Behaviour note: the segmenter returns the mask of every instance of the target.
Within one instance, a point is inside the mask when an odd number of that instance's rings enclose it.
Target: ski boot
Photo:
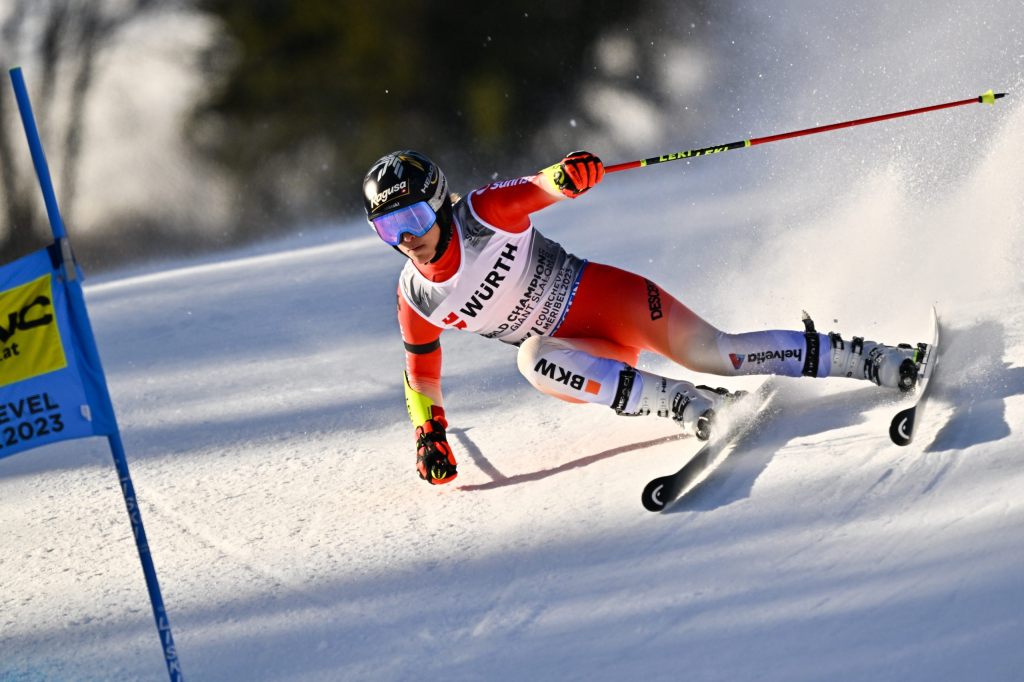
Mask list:
[[[731,392],[721,387],[716,388],[705,385],[700,385],[693,387],[699,396],[694,398],[680,410],[678,418],[673,413],[673,418],[685,428],[690,428],[699,440],[709,440],[715,422],[716,410],[724,406],[730,405],[746,395],[746,391]],[[696,420],[692,427],[688,425],[696,414]],[[703,407],[708,402],[713,404],[709,407]],[[692,409],[688,415],[687,408]]]
[[[855,337],[850,341],[844,341],[839,334],[830,333],[832,360],[830,376],[842,376],[869,380],[877,385],[892,388],[897,388],[902,392],[909,392],[916,386],[921,364],[926,354],[927,344],[919,342],[916,347],[908,344],[900,344],[895,347],[864,340],[860,337]]]
[[[628,368],[623,372],[625,381],[620,380],[620,385],[629,385],[628,393],[618,406],[613,406],[620,415],[636,416],[652,414],[673,419],[685,432],[695,435],[698,439],[707,440],[710,436],[716,410],[739,397],[743,393],[730,393],[727,389],[696,386],[689,381],[671,379],[635,368]]]

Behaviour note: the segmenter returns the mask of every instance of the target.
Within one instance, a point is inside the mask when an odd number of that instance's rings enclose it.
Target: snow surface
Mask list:
[[[225,257],[94,278],[86,292],[184,672],[192,680],[680,680],[1013,680],[1024,670],[1024,465],[1024,250],[1024,105],[1011,96],[997,104],[834,134],[835,158],[789,142],[610,177],[590,195],[537,215],[537,226],[578,254],[635,270],[659,282],[722,328],[798,328],[801,308],[815,316],[819,328],[891,342],[922,340],[931,303],[937,303],[946,328],[940,380],[914,445],[898,449],[886,437],[894,397],[864,382],[781,379],[780,416],[748,439],[691,494],[662,516],[643,511],[638,495],[649,478],[675,470],[697,446],[661,419],[618,419],[606,408],[566,405],[534,392],[515,370],[515,349],[469,335],[445,335],[445,389],[461,476],[450,486],[429,487],[418,480],[400,383],[403,358],[392,308],[399,258],[356,222]],[[123,502],[104,440],[70,442],[0,460],[0,680],[158,680],[167,678]],[[927,144],[937,129],[970,153],[943,164],[949,148]],[[646,356],[645,368],[706,379]]]

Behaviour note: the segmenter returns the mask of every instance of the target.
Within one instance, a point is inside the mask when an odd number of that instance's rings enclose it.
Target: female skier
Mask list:
[[[818,334],[808,319],[805,331],[763,331],[735,334],[721,332],[649,279],[613,267],[580,259],[533,228],[529,215],[558,201],[579,196],[600,182],[605,172],[601,160],[589,152],[575,152],[537,174],[483,186],[462,199],[450,195],[443,171],[423,154],[409,150],[390,153],[373,164],[363,181],[366,217],[380,238],[407,257],[398,282],[398,318],[406,353],[405,390],[407,408],[415,429],[417,470],[421,478],[433,484],[449,483],[457,476],[456,460],[444,433],[448,425],[443,407],[440,335],[444,329],[462,329],[518,346],[518,369],[536,389],[566,401],[602,404],[622,415],[656,415],[670,418],[701,439],[708,439],[715,409],[733,396],[724,389],[714,389],[636,369],[640,351],[655,352],[691,370],[725,376],[760,374],[819,377],[840,376],[871,380],[878,385],[908,391],[916,384],[921,348],[887,346],[855,337],[847,343],[837,334]]]

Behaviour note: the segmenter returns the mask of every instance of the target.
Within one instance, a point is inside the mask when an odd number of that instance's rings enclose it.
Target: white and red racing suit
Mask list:
[[[722,375],[757,374],[828,376],[830,367],[828,336],[810,332],[771,331],[731,334],[719,331],[652,281],[620,269],[579,259],[532,227],[530,214],[566,198],[543,173],[488,185],[473,191],[454,206],[455,229],[450,245],[437,262],[425,265],[407,261],[398,284],[398,318],[405,347],[407,388],[442,407],[440,336],[445,329],[460,329],[519,346],[518,368],[537,389],[568,401],[600,403],[628,413],[635,406],[627,405],[618,380],[625,364],[634,366],[642,350],[658,353],[692,370]]]

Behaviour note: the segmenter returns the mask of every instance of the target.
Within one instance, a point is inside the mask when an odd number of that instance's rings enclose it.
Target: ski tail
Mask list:
[[[692,487],[702,474],[718,461],[722,453],[761,421],[769,404],[777,389],[775,382],[769,377],[756,389],[734,403],[715,420],[715,427],[709,440],[704,443],[693,457],[677,472],[651,480],[642,491],[641,502],[648,511],[659,512]]]
[[[934,376],[939,356],[940,338],[940,322],[936,308],[932,306],[931,311],[931,342],[925,350],[924,357],[920,364],[918,380],[912,399],[912,404],[898,412],[891,421],[889,431],[890,439],[898,446],[908,446],[913,440],[915,428],[921,412],[927,403],[931,381]]]

